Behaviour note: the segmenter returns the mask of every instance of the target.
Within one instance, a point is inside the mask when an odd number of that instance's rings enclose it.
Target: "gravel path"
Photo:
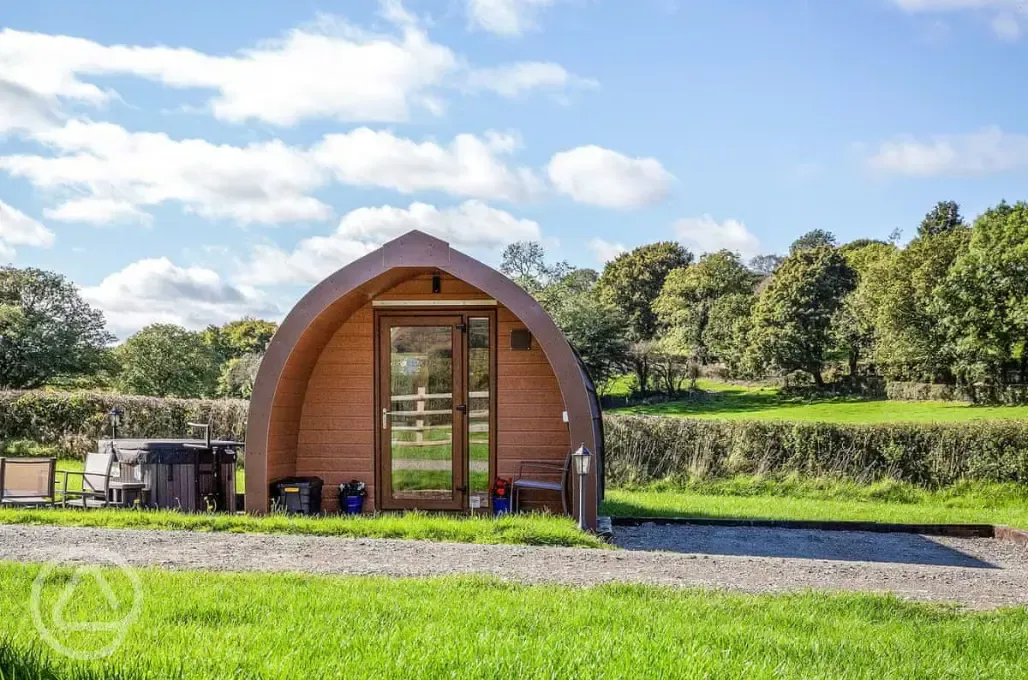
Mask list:
[[[0,559],[22,561],[70,560],[84,545],[113,552],[134,566],[241,571],[281,571],[342,574],[409,576],[479,573],[521,582],[585,585],[613,582],[629,582],[729,589],[755,593],[818,590],[891,592],[908,599],[955,602],[978,609],[1028,603],[1028,552],[1016,545],[990,539],[933,538],[908,535],[712,527],[654,527],[618,528],[618,542],[624,549],[614,551],[518,546],[499,546],[409,541],[140,530],[111,530],[68,527],[0,525]],[[637,548],[660,548],[686,552],[646,551]]]

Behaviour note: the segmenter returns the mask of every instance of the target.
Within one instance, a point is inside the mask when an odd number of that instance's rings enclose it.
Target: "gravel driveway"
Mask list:
[[[423,576],[478,573],[521,582],[589,585],[612,582],[632,582],[690,587],[722,588],[754,593],[817,590],[891,592],[908,599],[957,602],[979,610],[1028,602],[1028,555],[1022,547],[992,539],[958,539],[914,536],[731,527],[618,527],[619,551],[314,537],[6,525],[0,527],[0,559],[22,561],[64,560],[87,545],[112,551],[134,566],[241,571],[281,571],[360,575]]]

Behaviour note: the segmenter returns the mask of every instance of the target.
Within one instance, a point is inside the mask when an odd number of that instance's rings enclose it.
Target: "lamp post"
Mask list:
[[[117,439],[117,429],[120,424],[121,416],[123,415],[123,411],[119,407],[115,406],[108,414],[111,423],[112,433],[112,440]]]
[[[591,470],[593,456],[583,443],[572,455],[573,462],[575,471],[578,477],[577,493],[579,502],[578,525],[581,530],[586,530],[585,509],[585,492],[584,494],[585,480]]]

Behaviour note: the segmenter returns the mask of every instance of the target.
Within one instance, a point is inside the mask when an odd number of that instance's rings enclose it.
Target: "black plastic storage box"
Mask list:
[[[323,481],[320,477],[293,477],[276,481],[272,486],[272,510],[309,515],[315,515],[321,513],[321,505]]]

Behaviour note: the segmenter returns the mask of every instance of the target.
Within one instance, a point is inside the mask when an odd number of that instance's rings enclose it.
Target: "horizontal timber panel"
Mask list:
[[[370,386],[365,388],[357,387],[334,386],[330,388],[325,388],[309,394],[304,409],[304,413],[311,404],[350,404],[373,403],[373,392]]]
[[[497,428],[499,432],[559,432],[568,433],[568,427],[560,415],[553,417],[523,417],[515,416],[507,417],[501,414],[498,419]],[[519,408],[518,413],[522,413]]]
[[[348,384],[363,384],[363,380],[372,381],[374,372],[374,368],[371,361],[361,364],[354,364],[325,361],[321,361],[315,368],[311,377],[310,384],[316,385],[321,384],[322,379],[330,377],[338,380],[341,379]]]
[[[303,417],[372,417],[374,413],[373,404],[370,396],[366,395],[362,398],[349,401],[313,402],[306,405],[303,412]]]
[[[375,427],[376,419],[365,417],[334,417],[324,416],[310,417],[306,416],[301,420],[302,431],[336,431],[345,430],[357,432],[372,431]]]
[[[501,393],[504,391],[530,391],[539,392],[546,391],[560,395],[559,387],[555,376],[551,375],[543,377],[535,376],[524,377],[513,375],[506,375],[502,373],[497,376],[497,386]]]
[[[563,403],[559,401],[555,403],[548,404],[532,402],[519,404],[508,399],[499,399],[500,406],[498,413],[501,420],[520,418],[539,418],[554,419],[566,427],[563,421]]]
[[[498,376],[502,379],[506,377],[548,377],[552,379],[554,386],[559,385],[549,364],[544,361],[540,362],[527,362],[514,365],[507,364],[498,366]]]
[[[360,349],[349,347],[339,347],[338,350],[330,345],[319,360],[319,365],[373,366],[373,351],[370,347],[370,342],[368,349]]]
[[[326,430],[322,431],[310,430],[302,430],[298,436],[298,443],[302,445],[315,444],[313,445],[328,444],[372,444],[374,431],[371,429],[364,431],[334,431]]]

